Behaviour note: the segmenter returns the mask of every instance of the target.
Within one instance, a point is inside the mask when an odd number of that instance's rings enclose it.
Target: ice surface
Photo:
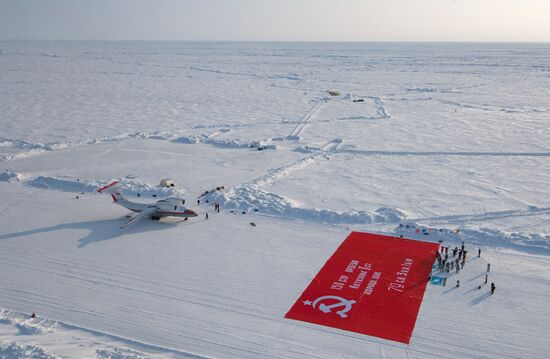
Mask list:
[[[550,47],[546,44],[246,43],[0,41],[0,309],[0,357],[190,358],[299,358],[338,357],[425,358],[429,357],[540,358],[548,352],[550,241]],[[460,276],[461,288],[429,286],[410,346],[283,319],[284,314],[350,230],[372,231],[458,245],[465,241],[472,254],[482,247],[482,258],[472,258]],[[127,212],[94,190],[115,178],[122,179],[124,193],[133,200],[152,202],[165,197],[184,197],[200,217],[189,220],[144,221],[121,232]],[[498,291],[492,297],[478,287],[488,262]],[[162,178],[174,179],[174,189],[156,187]],[[222,204],[221,214],[213,213],[213,201]],[[35,310],[37,319],[27,317]]]

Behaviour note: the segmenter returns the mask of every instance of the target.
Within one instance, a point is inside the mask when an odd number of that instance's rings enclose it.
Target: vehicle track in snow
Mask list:
[[[337,152],[359,155],[370,156],[393,156],[397,157],[402,156],[404,157],[409,156],[413,156],[428,157],[432,156],[437,157],[449,156],[478,157],[550,157],[550,152],[512,152],[488,151],[484,152],[478,151],[407,151],[395,151],[373,150],[347,149],[342,149]]]
[[[302,134],[306,126],[310,123],[312,119],[319,110],[327,101],[326,99],[321,99],[316,101],[315,105],[303,116],[298,124],[286,138],[292,140],[298,140],[300,135]]]

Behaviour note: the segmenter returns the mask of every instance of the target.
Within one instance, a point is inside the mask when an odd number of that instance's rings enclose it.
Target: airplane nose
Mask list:
[[[198,214],[192,210],[190,210],[190,209],[186,211],[186,214],[191,217],[195,217],[199,215]]]

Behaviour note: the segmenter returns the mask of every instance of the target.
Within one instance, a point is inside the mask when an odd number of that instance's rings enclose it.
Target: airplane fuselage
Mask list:
[[[157,207],[160,209],[154,213],[154,217],[165,217],[169,216],[180,217],[196,217],[197,213],[189,209],[182,204],[178,205],[175,201],[171,202],[165,202],[165,200],[158,201],[154,204],[150,204],[144,203],[134,202],[126,200],[116,200],[115,203],[128,209],[134,212],[139,213],[151,207]],[[180,200],[180,204],[184,201]]]

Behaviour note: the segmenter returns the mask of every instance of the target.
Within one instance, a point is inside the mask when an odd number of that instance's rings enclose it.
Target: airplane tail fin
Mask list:
[[[97,192],[101,193],[105,192],[110,194],[113,199],[114,203],[115,202],[123,200],[127,200],[126,199],[121,193],[118,188],[119,181],[115,181],[97,190]]]

